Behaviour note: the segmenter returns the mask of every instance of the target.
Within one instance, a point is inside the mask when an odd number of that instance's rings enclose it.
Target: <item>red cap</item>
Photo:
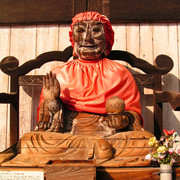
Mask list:
[[[73,19],[72,17],[72,23],[70,27],[71,27],[71,29],[69,33],[70,39],[72,46],[73,47],[74,47],[73,32],[73,28],[75,23],[86,20],[93,20],[101,22],[103,24],[105,32],[106,45],[107,53],[108,56],[112,48],[114,41],[114,32],[112,28],[111,24],[109,20],[105,15],[101,15],[101,14],[97,12],[93,12],[87,11],[86,12],[77,14]]]

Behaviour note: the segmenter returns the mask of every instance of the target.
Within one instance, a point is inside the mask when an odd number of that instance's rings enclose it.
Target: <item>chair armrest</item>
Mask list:
[[[166,102],[170,103],[170,104],[175,111],[180,111],[180,94],[179,92],[171,91],[155,91],[155,97],[157,102],[160,103]]]
[[[0,93],[0,103],[11,103],[11,104],[19,102],[18,101],[18,97],[17,92],[13,92],[11,93]]]

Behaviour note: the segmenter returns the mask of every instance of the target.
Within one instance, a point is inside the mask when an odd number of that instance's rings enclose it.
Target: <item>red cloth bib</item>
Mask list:
[[[125,110],[133,110],[139,114],[141,113],[141,109],[139,101],[140,97],[135,81],[131,74],[124,66],[119,63],[115,61],[110,60],[106,58],[91,61],[87,61],[78,59],[69,61],[57,67],[52,72],[55,73],[60,84],[61,91],[60,96],[65,105],[70,109],[77,111],[83,111],[88,112],[106,114],[105,103],[107,99],[113,96],[118,96],[125,101]],[[42,93],[41,92],[40,104],[44,101]]]

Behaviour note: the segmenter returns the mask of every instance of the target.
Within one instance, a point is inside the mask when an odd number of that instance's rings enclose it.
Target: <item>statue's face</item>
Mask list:
[[[74,45],[74,50],[77,56],[82,59],[87,60],[94,60],[98,58],[102,55],[104,51],[106,46],[105,39],[105,34],[103,25],[101,22],[92,20],[87,20],[89,21],[81,21],[75,24],[74,27],[73,31]]]

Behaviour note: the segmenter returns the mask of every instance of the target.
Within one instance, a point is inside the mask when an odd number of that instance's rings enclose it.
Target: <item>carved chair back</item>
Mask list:
[[[43,75],[26,75],[27,73],[36,68],[40,68],[44,64],[48,62],[56,60],[66,62],[72,55],[72,47],[68,47],[63,51],[57,51],[47,52],[40,55],[34,59],[28,61],[22,65],[18,66],[19,62],[15,57],[11,56],[4,58],[1,62],[0,67],[3,72],[7,74],[11,77],[11,84],[10,93],[0,93],[0,103],[11,103],[10,112],[10,144],[12,145],[18,141],[19,137],[19,86],[42,86],[43,79]],[[154,120],[154,134],[158,137],[161,135],[163,126],[162,113],[162,103],[168,101],[171,97],[172,94],[170,94],[167,92],[162,92],[162,87],[161,76],[168,73],[173,67],[173,62],[170,57],[163,55],[158,56],[155,60],[155,65],[150,64],[144,60],[136,57],[132,54],[124,51],[111,51],[111,52],[108,58],[114,60],[119,60],[124,61],[128,63],[133,67],[140,69],[144,73],[137,73],[133,74],[135,80],[139,88],[142,89],[145,87],[151,88],[153,91]],[[172,102],[173,109],[179,109],[179,105],[175,102],[174,105]],[[165,99],[165,94],[168,98]]]

